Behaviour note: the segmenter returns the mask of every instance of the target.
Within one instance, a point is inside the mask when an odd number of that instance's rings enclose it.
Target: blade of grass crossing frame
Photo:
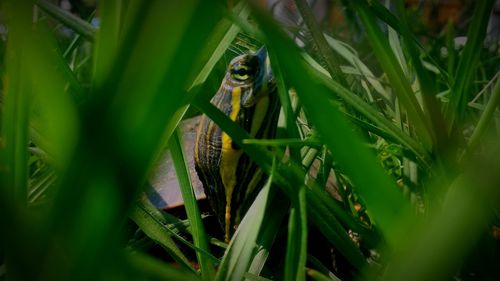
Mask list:
[[[313,269],[307,269],[307,271],[306,272],[308,277],[312,279],[310,280],[323,281],[330,281],[334,280],[336,281],[341,279],[337,279],[339,278],[334,279],[320,272]]]
[[[340,279],[331,272],[326,266],[322,264],[322,262],[313,256],[309,255],[308,256],[308,261],[310,262],[311,266],[313,266],[322,274],[329,277],[329,279],[327,280],[340,281],[342,280]]]
[[[455,28],[454,23],[450,21],[447,26],[446,33],[446,47],[448,56],[446,69],[449,75],[448,76],[448,84],[453,86],[454,82],[454,77],[456,66],[457,51],[455,47],[454,39],[456,35],[455,32]]]
[[[337,82],[331,79],[326,70],[307,54],[302,54],[308,65],[306,66],[311,74],[319,80],[336,95],[344,100],[344,101],[355,109],[366,118],[389,133],[402,144],[408,147],[418,156],[423,159],[428,157],[426,152],[421,143],[418,142],[405,133],[391,121],[386,118],[376,109],[350,90],[342,86]]]
[[[275,173],[275,165],[273,161],[271,173],[265,185],[259,193],[242,220],[230,242],[220,266],[215,280],[243,280],[245,274],[248,270],[257,252],[258,245],[256,244],[264,219],[266,212],[272,212],[269,204],[276,192],[272,187],[273,178]]]
[[[483,113],[482,113],[473,133],[468,142],[467,147],[462,156],[460,160],[464,164],[472,155],[476,149],[480,142],[483,135],[491,122],[497,107],[500,102],[500,75],[495,75],[497,80],[493,88],[491,97],[490,98]]]
[[[446,128],[441,110],[435,96],[436,94],[436,89],[435,82],[431,77],[421,61],[418,47],[412,37],[403,1],[397,1],[396,5],[400,18],[400,30],[404,45],[411,59],[413,67],[416,73],[422,96],[424,112],[430,118],[433,135],[433,148],[436,152],[438,159],[443,157],[442,150],[449,146],[448,136],[446,132]],[[437,160],[441,163],[441,159]]]
[[[363,75],[366,80],[380,95],[382,97],[387,101],[390,101],[392,98],[375,76],[371,70],[367,67],[359,57],[359,56],[354,49],[345,43],[338,40],[329,35],[325,34],[324,35],[328,43],[333,49],[335,51],[359,71],[361,75]]]
[[[430,214],[432,219],[423,224],[410,235],[401,240],[401,245],[395,253],[392,261],[385,271],[382,280],[406,280],[410,281],[425,280],[449,280],[457,276],[457,271],[466,259],[469,252],[479,240],[484,239],[485,233],[491,229],[491,222],[495,218],[494,210],[488,206],[498,205],[498,185],[500,181],[497,170],[490,167],[499,167],[499,152],[497,148],[492,154],[487,164],[483,162],[471,165],[472,169],[463,174],[459,175],[449,187],[442,206],[440,210]],[[486,275],[482,278],[489,279]]]
[[[31,28],[30,24],[31,10],[28,1],[23,1],[19,4],[14,1],[8,1],[5,4],[10,17],[10,21],[5,61],[6,74],[4,82],[5,87],[3,95],[2,114],[1,118],[0,151],[0,182],[2,185],[2,194],[20,206],[26,207],[28,183],[28,123],[30,94],[29,91],[29,81],[24,80],[23,72],[27,71],[28,63],[24,47],[30,47],[26,43],[33,43],[28,41],[31,37]]]
[[[187,99],[189,100],[201,90],[203,89],[202,85],[206,80],[216,64],[224,54],[227,49],[240,31],[238,27],[226,19],[222,18],[212,32],[198,59],[199,62],[206,62],[199,68],[201,69],[196,75],[193,82],[189,85]],[[166,139],[171,135],[188,109],[189,105],[184,105],[173,115],[175,116],[168,125],[164,133]],[[240,17],[247,17],[249,13],[248,9],[245,8],[244,2],[240,2],[233,10]]]
[[[394,93],[398,96],[405,108],[412,126],[414,126],[421,141],[428,150],[432,147],[432,130],[430,130],[430,122],[424,114],[406,77],[402,74],[403,72],[397,60],[390,47],[386,37],[379,28],[377,22],[369,9],[364,4],[356,0],[354,6],[360,17],[364,25],[367,36],[372,46],[374,52],[382,68],[386,74],[393,88]]]
[[[288,231],[287,248],[285,260],[285,276],[284,280],[305,280],[305,268],[307,257],[307,237],[308,229],[307,222],[306,199],[306,187],[302,185],[298,188],[298,192],[292,195],[292,208],[290,212],[289,218]]]
[[[324,190],[320,193],[317,188],[307,189],[308,211],[311,212],[311,218],[321,231],[339,250],[349,261],[353,266],[359,269],[363,268],[366,264],[362,254],[349,238],[345,230],[337,220],[335,216],[345,217],[345,213],[337,213],[335,208],[329,208],[325,205],[324,200],[334,200],[329,197],[324,197]],[[250,145],[243,142],[244,139],[251,139],[252,137],[207,100],[195,98],[193,105],[220,126],[232,139],[235,142],[258,164],[265,173],[270,174],[271,170],[273,157],[270,152],[261,146]],[[291,161],[287,163],[278,165],[275,177],[276,182],[289,197],[294,196],[290,193],[298,192],[296,187],[303,185],[304,179],[306,175],[301,165]]]
[[[147,199],[143,198],[135,202],[131,213],[145,214],[141,219],[149,220],[146,225],[146,229],[142,229],[146,233],[154,233],[158,228],[171,234],[168,234],[191,249],[201,253],[212,260],[215,264],[219,262],[219,260],[209,252],[196,246],[184,238],[183,234],[191,235],[190,224],[189,219],[181,220],[174,216],[168,213],[162,212],[157,208]]]
[[[259,276],[269,255],[275,239],[281,228],[282,222],[289,210],[289,200],[279,189],[268,204],[269,208],[265,211],[262,225],[257,238],[257,248],[254,253],[252,261],[248,270],[248,272]],[[270,208],[273,206],[280,206],[280,208]],[[271,192],[275,192],[272,189]]]
[[[167,252],[177,263],[195,273],[195,271],[190,264],[189,261],[175,243],[170,234],[163,228],[166,227],[162,225],[154,218],[162,215],[160,214],[154,214],[160,212],[153,207],[142,203],[140,204],[136,204],[132,209],[129,216],[139,227],[144,233],[154,241],[163,247]]]
[[[407,230],[408,218],[410,218],[409,205],[392,179],[387,176],[371,151],[367,149],[362,140],[352,129],[336,108],[329,100],[329,91],[323,86],[317,83],[313,76],[307,71],[306,64],[292,42],[281,31],[277,29],[272,21],[260,11],[256,9],[255,16],[267,36],[269,46],[281,51],[276,53],[288,78],[293,81],[300,99],[305,107],[309,117],[320,133],[320,137],[331,150],[334,158],[350,177],[359,195],[364,199],[371,215],[390,245],[395,245]]]
[[[85,21],[78,17],[62,9],[47,1],[41,0],[37,0],[39,1],[35,1],[38,6],[48,14],[53,17],[57,20],[73,30],[82,36],[86,39],[92,42],[94,41],[95,33],[95,28]]]
[[[376,125],[384,130],[400,143],[404,145],[414,153],[423,163],[427,162],[429,157],[427,152],[421,144],[413,139],[408,135],[406,134],[393,123],[380,114],[377,110],[368,104],[362,99],[348,89],[343,87],[324,73],[319,65],[313,63],[308,56],[305,56],[308,65],[304,66],[308,71],[314,77],[322,83],[334,93],[332,94],[339,96],[360,113]]]
[[[93,79],[94,87],[97,85],[101,85],[109,72],[113,61],[114,61],[120,38],[123,14],[123,0],[111,0],[109,1],[103,1],[99,6],[99,12],[101,20],[94,45],[94,53],[93,57],[94,61],[93,68]]]
[[[205,81],[216,64],[236,37],[240,30],[238,26],[223,18],[216,27],[208,42],[208,46],[204,46],[204,49],[208,49],[207,52],[202,53],[200,61],[205,63],[197,75],[189,89],[189,91],[205,82]],[[249,16],[249,11],[246,7],[245,3],[243,1],[237,4],[233,10],[233,11],[238,17],[245,18]]]
[[[48,153],[53,160],[52,164],[58,168],[64,168],[67,164],[68,158],[77,140],[79,126],[78,121],[77,110],[74,99],[65,90],[67,81],[75,79],[74,74],[68,67],[66,63],[62,58],[62,54],[58,50],[56,40],[49,32],[48,28],[42,23],[41,22],[32,36],[33,44],[36,42],[36,48],[27,45],[25,53],[29,56],[30,65],[24,75],[30,75],[30,82],[32,86],[33,98],[36,101],[33,106],[33,113],[30,118],[30,137],[34,143],[36,145]],[[47,71],[47,69],[53,69],[53,71]],[[36,129],[36,136],[33,134]],[[81,87],[79,84],[75,87]]]
[[[82,110],[83,137],[79,141],[66,172],[61,178],[61,186],[53,205],[50,227],[58,246],[62,248],[70,259],[75,259],[77,265],[67,269],[67,279],[88,280],[93,270],[108,271],[116,261],[112,258],[119,250],[119,230],[116,226],[132,205],[145,177],[156,151],[162,142],[163,130],[183,103],[186,85],[190,82],[187,75],[192,69],[192,65],[200,50],[193,42],[204,43],[218,16],[214,8],[203,6],[207,16],[200,21],[193,16],[201,11],[201,2],[185,1],[181,3],[155,1],[140,5],[141,13],[137,14],[139,24],[134,31],[127,30],[124,41],[132,45],[121,44],[109,76],[92,96],[92,100]],[[166,36],[158,37],[157,26],[169,27],[165,32],[175,29]],[[87,247],[80,241],[92,241],[92,247]]]
[[[402,33],[401,28],[401,24],[396,16],[389,11],[381,2],[377,1],[367,1],[363,0],[361,4],[369,7],[371,13],[384,22],[399,33]],[[446,79],[449,79],[448,75],[444,69],[440,67],[437,60],[428,53],[424,47],[419,41],[417,37],[411,34],[410,37],[414,44],[419,47],[421,52],[425,53],[425,57],[431,61],[434,66],[437,67],[442,75],[446,76]]]
[[[405,55],[402,49],[402,45],[400,39],[399,40],[399,35],[394,29],[389,26],[387,26],[388,30],[388,42],[395,57],[399,65],[403,71],[403,73],[408,81],[412,84],[411,81],[413,80],[408,65]]]
[[[323,59],[327,67],[328,71],[333,79],[338,81],[341,85],[346,86],[348,85],[343,73],[342,73],[338,59],[333,51],[327,43],[325,38],[317,23],[313,13],[306,0],[294,0],[295,4],[303,19],[305,24],[309,31],[313,41],[320,55]]]
[[[205,231],[201,216],[193,189],[188,166],[182,147],[182,143],[179,128],[176,131],[171,137],[169,142],[169,146],[177,176],[188,219],[189,219],[194,243],[195,246],[208,252],[210,251],[208,244],[208,237]],[[215,273],[212,261],[202,253],[197,251],[197,256],[200,267],[202,277],[206,280],[213,280]]]
[[[467,35],[467,40],[462,55],[459,59],[457,70],[455,76],[454,82],[451,88],[450,98],[450,102],[447,109],[448,124],[452,130],[456,125],[458,130],[461,125],[465,115],[465,110],[470,97],[469,94],[475,75],[474,75],[479,60],[485,37],[490,14],[493,8],[495,0],[484,0],[482,1],[475,1],[474,11],[471,23]]]
[[[283,112],[283,116],[285,119],[287,136],[285,137],[300,139],[300,135],[298,129],[294,111],[291,101],[289,93],[285,84],[285,81],[280,68],[279,62],[275,60],[275,57],[271,50],[270,57],[271,67],[276,81],[277,91],[280,99],[281,107]],[[290,154],[292,158],[296,161],[300,161],[300,150],[294,147],[289,146]]]
[[[318,204],[313,208],[309,207],[309,218],[318,228],[322,233],[339,252],[341,252],[354,267],[360,270],[368,265],[365,258],[359,248],[352,241],[344,228],[337,219],[330,209],[322,205]],[[312,195],[308,194],[308,198],[311,206],[311,203],[316,203],[320,200],[315,201]]]
[[[199,276],[190,272],[186,271],[180,270],[171,265],[166,264],[162,261],[156,259],[148,255],[140,253],[135,253],[133,254],[128,254],[127,257],[128,265],[135,269],[137,271],[150,278],[147,280],[182,281],[190,281],[203,280]]]

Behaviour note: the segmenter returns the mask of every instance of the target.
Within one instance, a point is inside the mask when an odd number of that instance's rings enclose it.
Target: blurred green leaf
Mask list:
[[[465,109],[470,97],[471,86],[475,76],[474,74],[477,68],[486,33],[489,20],[489,16],[492,10],[495,1],[492,0],[476,1],[474,7],[474,12],[467,35],[467,40],[462,54],[459,59],[454,81],[451,87],[450,102],[447,108],[447,112],[448,124],[452,130],[461,125],[465,115]]]
[[[88,40],[92,42],[94,41],[95,33],[96,31],[94,27],[85,21],[74,15],[62,9],[47,1],[43,0],[37,0],[36,3],[38,7],[39,7],[48,14],[53,17],[57,20],[73,30]]]
[[[103,81],[102,80],[106,78],[110,70],[119,46],[120,36],[122,33],[122,24],[124,9],[122,0],[111,0],[109,1],[105,1],[99,5],[100,20],[101,18],[100,26],[95,37],[93,58],[94,62],[93,67],[93,80],[94,86],[102,85]]]
[[[327,276],[320,272],[313,269],[309,269],[307,270],[307,274],[312,280],[321,281],[326,281],[337,280],[341,280],[339,279],[333,279]]]
[[[140,202],[133,207],[129,215],[132,220],[144,231],[147,236],[160,245],[169,253],[172,258],[185,268],[195,272],[188,260],[175,243],[168,232],[165,231],[165,227],[159,220],[161,217],[160,211],[149,203],[144,202]]]
[[[500,179],[494,167],[498,167],[498,150],[496,147],[486,159],[477,159],[475,163],[484,163],[480,165],[470,165],[466,171],[455,179],[449,188],[443,203],[442,209],[433,214],[427,222],[419,225],[418,229],[410,235],[401,240],[401,244],[395,252],[392,261],[384,274],[383,280],[435,280],[443,280],[453,278],[464,257],[477,242],[483,233],[487,231],[489,223],[494,215],[493,206],[497,206],[499,202],[499,193],[498,186]]]
[[[28,145],[28,125],[31,101],[30,77],[23,75],[26,71],[30,71],[29,64],[30,57],[25,53],[31,52],[30,47],[33,42],[31,39],[31,29],[28,21],[30,18],[30,6],[26,3],[20,3],[17,7],[14,1],[9,1],[5,4],[10,16],[11,22],[9,36],[6,48],[5,63],[6,72],[5,77],[5,91],[2,96],[3,101],[1,113],[0,152],[0,182],[2,186],[2,195],[12,200],[21,206],[26,206],[28,187],[28,153],[27,149]]]
[[[196,275],[184,270],[181,270],[170,265],[167,265],[162,262],[147,255],[136,253],[132,254],[129,254],[127,258],[129,265],[139,272],[143,273],[143,276],[148,277],[148,280],[162,280],[183,281],[202,280]]]

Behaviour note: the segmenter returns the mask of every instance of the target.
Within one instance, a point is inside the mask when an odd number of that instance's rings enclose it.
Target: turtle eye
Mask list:
[[[250,66],[242,65],[235,65],[230,69],[231,76],[234,80],[241,81],[245,81],[249,79],[253,72],[252,68],[248,67]]]
[[[250,68],[244,65],[237,65],[232,69],[231,70],[231,77],[236,80],[240,81],[244,81],[249,79],[250,77]]]

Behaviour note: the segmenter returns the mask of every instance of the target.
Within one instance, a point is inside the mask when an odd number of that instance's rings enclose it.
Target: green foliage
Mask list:
[[[304,17],[304,26],[286,27],[273,20],[269,12],[252,2],[238,1],[234,7],[220,1],[99,1],[99,28],[45,1],[2,1],[1,11],[6,17],[6,40],[1,39],[0,210],[0,280],[306,280],[375,280],[441,280],[476,275],[485,280],[498,278],[498,235],[500,189],[497,110],[500,94],[497,44],[484,49],[488,16],[494,1],[477,1],[466,31],[450,22],[442,36],[425,42],[415,33],[410,19],[418,18],[398,0],[390,10],[376,1],[339,1],[352,32],[341,36],[315,21],[311,9],[304,0],[295,0],[298,13]],[[201,112],[213,119],[270,177],[227,246],[211,231],[194,196],[179,124],[183,119]],[[209,102],[221,80],[228,61],[236,54],[256,50],[262,43],[267,45],[282,107],[277,140],[255,140]],[[181,189],[187,220],[159,210],[144,199],[143,188],[156,158],[165,148],[170,150]],[[468,39],[463,49],[453,46],[456,32],[466,32]],[[290,36],[298,36],[307,46],[300,50]]]

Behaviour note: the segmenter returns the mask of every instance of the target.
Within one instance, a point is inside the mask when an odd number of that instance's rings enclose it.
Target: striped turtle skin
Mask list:
[[[226,243],[228,242],[236,227],[255,198],[267,178],[260,169],[241,149],[236,143],[211,120],[207,116],[202,115],[197,132],[194,155],[195,168],[211,206],[224,230]],[[263,47],[254,54],[244,54],[234,58],[229,65],[224,78],[219,89],[211,101],[214,105],[255,138],[274,138],[276,129],[280,106],[275,84],[266,49]]]

